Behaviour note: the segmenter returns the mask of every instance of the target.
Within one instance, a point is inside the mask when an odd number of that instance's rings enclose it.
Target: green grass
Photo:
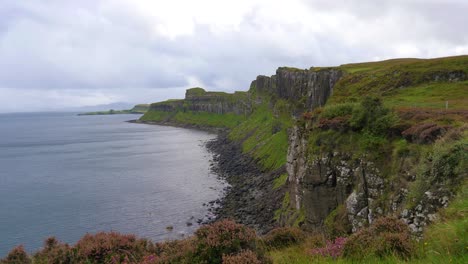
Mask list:
[[[285,173],[283,174],[282,174],[274,180],[273,187],[273,189],[277,189],[285,185],[287,181],[288,177],[288,175],[289,174]]]
[[[461,82],[441,83],[428,83],[405,89],[400,89],[395,91],[390,94],[383,97],[386,105],[393,107],[417,107],[424,108],[445,109],[446,105],[446,101],[448,101],[448,109],[466,109],[468,105],[468,81]]]
[[[174,114],[170,112],[159,111],[149,110],[141,117],[140,116],[140,120],[145,121],[154,121],[159,122],[164,121],[171,117]]]
[[[172,112],[158,111],[150,110],[143,115],[139,120],[146,121],[150,121],[161,122],[168,121],[183,124],[195,125],[211,127],[228,128],[232,128],[240,124],[245,120],[245,116],[230,113],[226,114],[219,114],[204,112],[185,112],[179,111],[174,113]]]
[[[233,128],[241,123],[245,120],[244,116],[231,113],[222,114],[218,114],[205,112],[178,112],[173,116],[173,120],[179,123],[195,125],[215,127]]]
[[[447,80],[442,80],[435,81],[435,76],[443,76],[454,71],[464,72],[465,76],[468,75],[468,56],[458,56],[445,58],[429,59],[397,59],[384,61],[341,65],[339,68],[349,73],[340,80],[334,88],[334,94],[330,99],[329,103],[344,102],[352,102],[358,100],[363,94],[383,97],[385,103],[391,106],[401,107],[402,106],[409,106],[439,108],[445,108],[445,100],[453,101],[450,105],[454,108],[463,108],[467,101],[468,93],[468,85],[467,81],[459,82],[450,82]]]
[[[286,163],[286,158],[288,146],[288,137],[287,130],[292,124],[291,118],[287,115],[281,113],[277,116],[273,115],[273,111],[267,104],[263,104],[256,109],[247,119],[247,120],[233,129],[229,135],[230,139],[242,142],[242,148],[244,153],[247,153],[259,161],[259,162],[264,168],[272,170],[278,169]],[[283,102],[277,102],[278,107]]]

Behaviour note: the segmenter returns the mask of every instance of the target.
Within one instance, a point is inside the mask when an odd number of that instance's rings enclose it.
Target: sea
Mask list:
[[[203,131],[163,126],[128,123],[127,120],[139,118],[139,115],[119,115],[79,116],[75,113],[15,113],[11,114],[0,114],[0,258],[17,245],[23,245],[28,252],[38,251],[47,237],[54,236],[60,241],[75,244],[84,234],[105,231],[129,233],[156,241],[183,238],[193,233],[197,228],[199,219],[210,217],[208,203],[221,197],[226,184],[210,171],[212,156],[205,147],[206,142],[217,136]]]

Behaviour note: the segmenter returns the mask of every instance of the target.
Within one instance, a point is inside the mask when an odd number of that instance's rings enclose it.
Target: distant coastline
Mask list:
[[[93,115],[105,115],[124,114],[144,114],[149,108],[149,104],[136,104],[132,109],[120,110],[116,110],[112,109],[105,111],[99,111],[89,112],[79,113],[78,116]]]

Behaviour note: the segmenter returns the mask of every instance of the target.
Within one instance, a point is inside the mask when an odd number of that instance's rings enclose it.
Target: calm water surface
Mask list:
[[[23,244],[28,251],[39,250],[44,239],[52,235],[65,242],[74,243],[87,232],[107,231],[112,230],[124,233],[132,233],[155,240],[180,237],[184,234],[189,234],[197,228],[196,219],[205,217],[208,212],[203,204],[219,197],[224,186],[209,170],[211,156],[202,145],[215,135],[199,131],[168,127],[125,123],[125,120],[139,118],[131,115],[93,116],[78,116],[72,113],[31,113],[25,114],[0,114],[0,257],[4,256],[14,245]],[[175,228],[170,232],[165,229],[170,224]],[[191,222],[194,226],[187,226],[187,222]]]

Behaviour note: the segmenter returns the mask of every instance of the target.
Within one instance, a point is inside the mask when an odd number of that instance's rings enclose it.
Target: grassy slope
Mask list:
[[[468,104],[468,99],[466,95],[468,87],[468,81],[460,82],[447,82],[449,81],[437,82],[433,81],[427,82],[428,76],[437,74],[440,75],[453,71],[462,71],[468,75],[468,56],[451,57],[425,60],[419,59],[399,59],[377,62],[350,64],[339,66],[344,70],[349,73],[334,89],[333,97],[329,101],[333,103],[357,100],[363,95],[371,95],[382,96],[387,105],[391,107],[420,107],[441,109],[445,109],[445,101],[449,101],[449,109],[465,109]]]

